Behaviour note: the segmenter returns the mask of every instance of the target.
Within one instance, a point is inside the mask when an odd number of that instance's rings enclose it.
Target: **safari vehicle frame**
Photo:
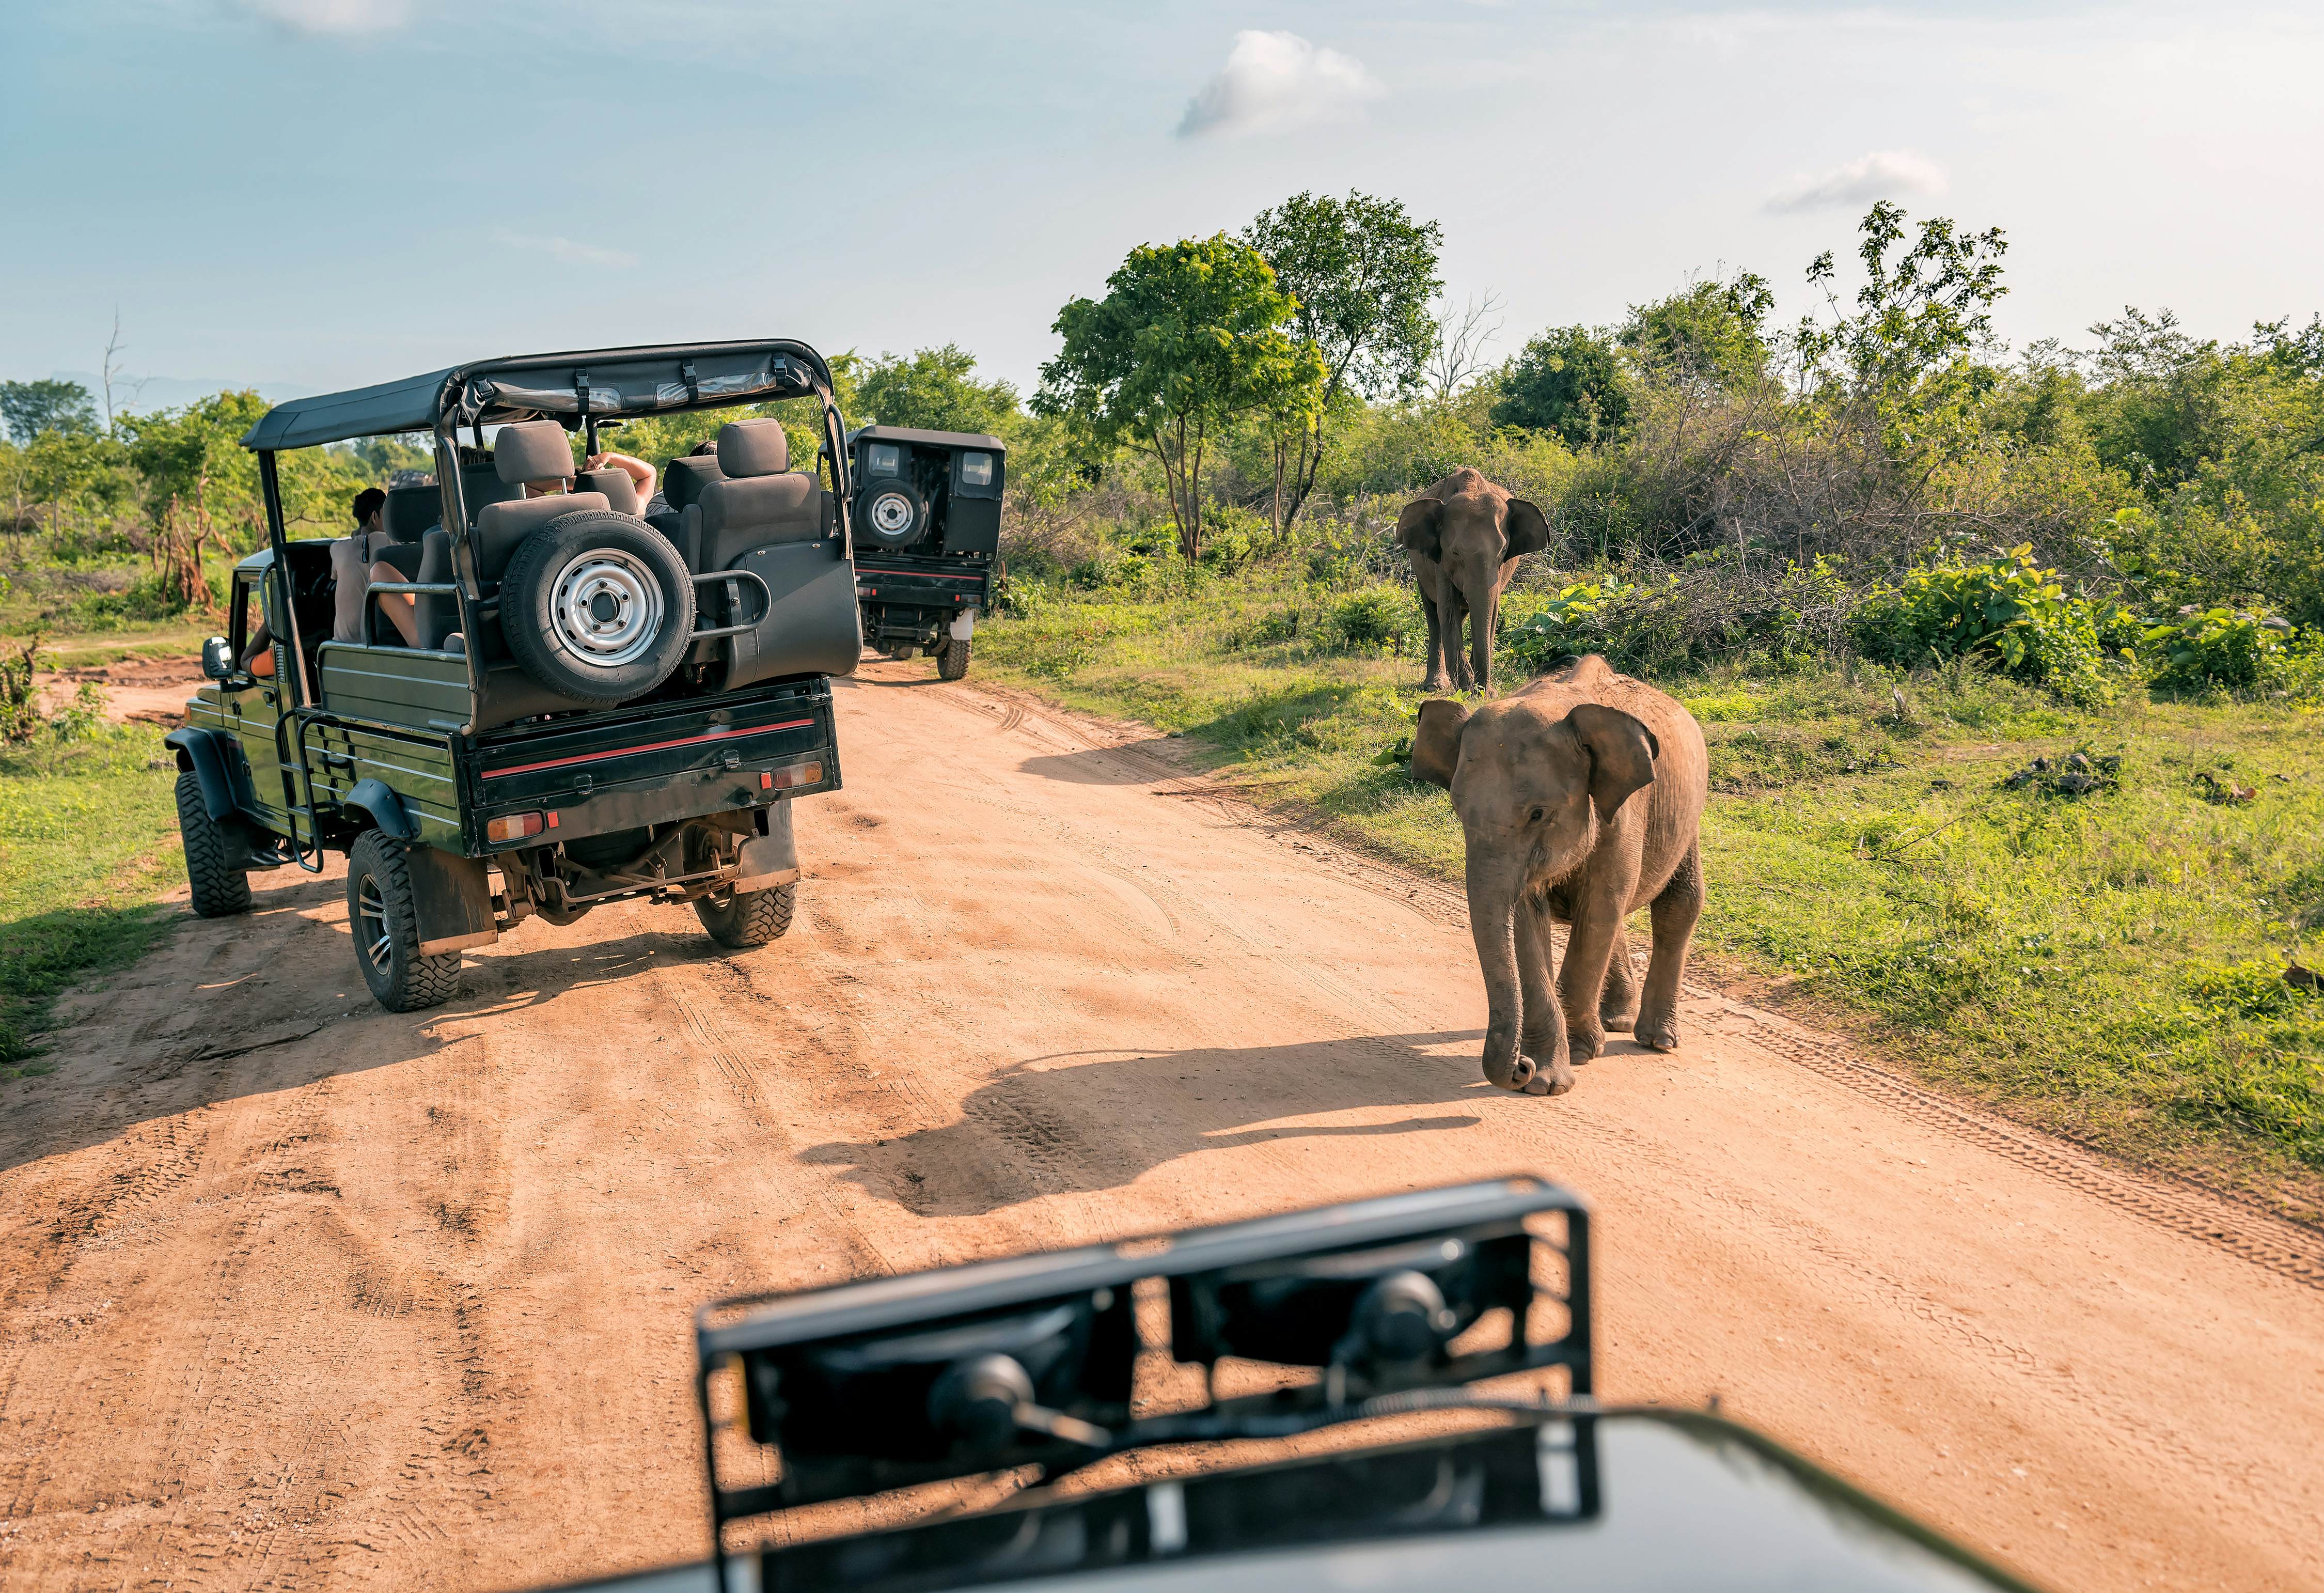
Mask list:
[[[460,951],[491,942],[530,915],[562,924],[599,905],[632,897],[692,903],[712,935],[731,947],[761,943],[788,929],[798,869],[788,801],[841,786],[828,676],[851,672],[860,650],[848,519],[848,458],[827,363],[804,342],[774,339],[657,346],[491,359],[391,384],[278,405],[242,440],[256,456],[269,545],[235,570],[231,634],[205,648],[206,685],[170,741],[180,769],[179,801],[196,911],[210,916],[247,907],[246,870],[287,866],[320,873],[327,851],[349,853],[349,907],[366,983],[391,1010],[436,1005],[456,990]],[[790,515],[782,535],[749,549],[750,521],[719,545],[717,568],[683,570],[696,594],[658,618],[687,617],[681,666],[635,699],[608,703],[558,695],[513,662],[497,623],[513,540],[485,535],[493,505],[521,501],[528,525],[551,514],[617,520],[602,494],[562,510],[490,476],[483,428],[549,420],[595,444],[609,421],[798,398],[819,398],[827,485],[780,475],[788,455],[775,432],[773,479]],[[367,583],[361,640],[327,640],[330,542],[289,539],[277,456],[290,449],[418,431],[433,435],[436,486],[400,489],[412,514],[436,511],[412,579]],[[396,645],[378,606],[399,596],[435,616],[417,645]],[[242,669],[252,607],[262,607],[272,644],[272,679]],[[652,529],[703,543],[697,520],[674,515]]]

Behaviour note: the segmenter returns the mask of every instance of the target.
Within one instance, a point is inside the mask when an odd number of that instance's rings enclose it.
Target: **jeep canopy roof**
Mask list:
[[[1005,451],[1005,446],[999,438],[987,434],[971,434],[886,426],[874,424],[862,427],[853,435],[857,440],[884,440],[947,448],[980,448],[996,451]]]
[[[771,339],[637,347],[488,359],[377,385],[289,401],[272,409],[241,440],[254,453],[303,448],[385,434],[513,421],[547,416],[622,418],[830,393],[829,366],[812,347],[790,339]]]

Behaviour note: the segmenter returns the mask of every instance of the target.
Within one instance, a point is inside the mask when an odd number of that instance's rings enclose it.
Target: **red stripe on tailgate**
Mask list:
[[[604,752],[558,759],[484,772],[484,780],[714,741],[741,736],[751,736],[815,725],[813,718],[763,726],[720,730],[697,736]]]

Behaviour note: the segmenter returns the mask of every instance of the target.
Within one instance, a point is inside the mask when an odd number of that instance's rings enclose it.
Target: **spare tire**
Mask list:
[[[500,590],[500,620],[508,648],[526,674],[545,688],[596,706],[611,706],[651,692],[675,670],[690,646],[696,615],[695,589],[679,554],[664,536],[635,519],[604,510],[578,510],[558,517],[524,539],[506,566]]]
[[[888,480],[864,488],[856,533],[880,547],[899,550],[918,539],[926,522],[926,508],[915,488],[901,480]]]

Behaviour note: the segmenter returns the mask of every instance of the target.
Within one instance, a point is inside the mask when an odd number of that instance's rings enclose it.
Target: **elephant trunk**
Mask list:
[[[1523,1025],[1523,997],[1517,960],[1515,913],[1520,892],[1510,870],[1480,862],[1479,847],[1470,845],[1466,887],[1471,931],[1489,1000],[1489,1020],[1482,1060],[1483,1074],[1491,1084],[1511,1091],[1523,1090],[1536,1072],[1535,1063],[1519,1052],[1519,1042]]]

